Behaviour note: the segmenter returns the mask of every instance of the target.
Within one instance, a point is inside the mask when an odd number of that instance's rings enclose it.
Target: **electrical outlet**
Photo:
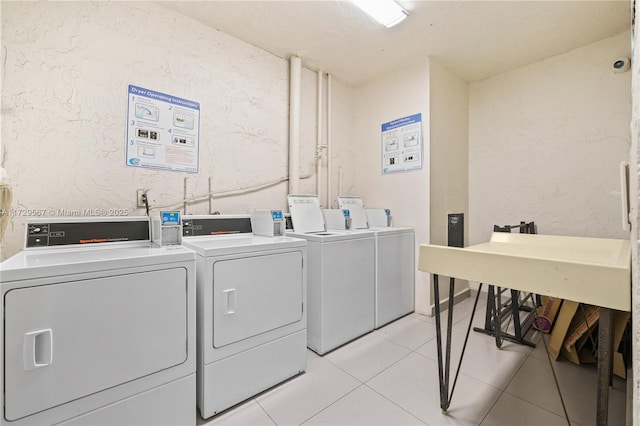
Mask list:
[[[148,190],[146,189],[138,189],[137,192],[137,207],[145,207],[145,200],[147,196]]]

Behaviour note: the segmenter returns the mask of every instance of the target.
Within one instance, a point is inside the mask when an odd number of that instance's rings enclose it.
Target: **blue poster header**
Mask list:
[[[158,100],[176,105],[190,108],[200,110],[200,104],[197,102],[166,94],[162,93],[132,85],[129,85],[129,93],[134,95],[140,96]]]
[[[382,124],[381,128],[382,132],[405,126],[412,124],[421,122],[421,113],[420,113],[409,116],[386,123]]]

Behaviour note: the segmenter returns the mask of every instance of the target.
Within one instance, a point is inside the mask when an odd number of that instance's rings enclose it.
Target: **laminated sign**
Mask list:
[[[128,86],[128,106],[126,148],[126,165],[132,167],[165,169],[172,171],[196,173],[199,171],[199,141],[200,103],[133,85]]]
[[[382,124],[381,128],[382,132],[382,175],[386,174],[396,172],[422,169],[423,161],[422,136],[422,125],[421,114],[419,113]]]

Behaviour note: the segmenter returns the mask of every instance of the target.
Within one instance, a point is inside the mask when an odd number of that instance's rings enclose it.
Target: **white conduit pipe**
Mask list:
[[[211,195],[213,191],[212,177],[210,176],[208,179],[209,199],[209,214],[213,214],[213,198]]]
[[[182,200],[174,202],[174,203],[161,206],[156,206],[150,207],[150,210],[165,209],[196,202],[201,201],[208,197],[213,199],[237,196],[259,191],[279,184],[288,181],[289,177],[281,177],[279,179],[250,187],[230,190],[217,192],[211,192],[195,196],[188,198],[186,197]],[[300,179],[305,179],[309,178],[313,175],[310,173],[300,176]]]
[[[322,206],[321,188],[322,186],[322,95],[323,71],[318,69],[317,78],[317,130],[316,153],[316,192]]]
[[[331,130],[332,122],[331,124],[332,101],[332,74],[328,74],[327,77],[327,208],[332,209],[332,201],[331,194],[332,190],[331,183],[331,177],[332,173],[331,164],[332,159],[331,146]]]
[[[289,133],[289,194],[299,194],[300,166],[300,103],[301,81],[301,58],[293,55],[290,59],[290,92]]]
[[[188,214],[187,208],[188,206],[187,188],[187,184],[188,178],[186,177],[184,177],[183,192],[183,198],[184,202],[183,207],[183,214],[186,215]]]

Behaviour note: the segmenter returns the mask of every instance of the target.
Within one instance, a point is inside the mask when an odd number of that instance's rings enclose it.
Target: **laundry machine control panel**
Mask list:
[[[251,219],[249,215],[244,214],[242,215],[189,215],[183,216],[183,220],[182,233],[183,237],[213,235],[236,234],[252,233]]]
[[[108,243],[134,241],[150,241],[149,219],[145,217],[131,218],[114,220],[109,218],[42,218],[26,222],[25,249],[44,247],[63,246],[82,244]]]
[[[161,211],[159,217],[155,217],[153,220],[153,242],[161,246],[174,245],[180,245],[182,241],[182,224],[180,212],[176,211]]]

